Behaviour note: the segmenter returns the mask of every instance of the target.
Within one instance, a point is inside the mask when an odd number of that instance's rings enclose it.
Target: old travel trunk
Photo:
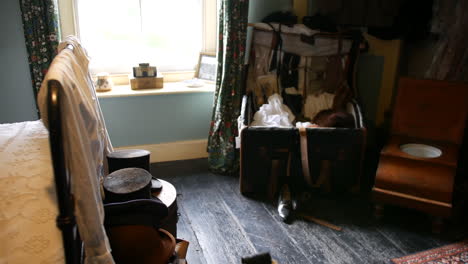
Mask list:
[[[239,118],[240,140],[240,190],[242,194],[271,198],[275,197],[281,184],[287,182],[301,188],[324,188],[328,191],[345,191],[359,188],[361,169],[365,144],[366,132],[360,108],[355,98],[353,73],[356,59],[359,52],[359,36],[339,33],[323,33],[311,30],[302,25],[291,27],[277,25],[255,24],[252,43],[252,49],[249,64],[246,93],[243,98],[241,114]],[[309,127],[300,129],[294,126],[253,126],[254,116],[263,104],[268,102],[268,97],[276,93],[281,95],[295,117],[295,121],[313,120],[308,102],[323,93],[334,94],[333,102],[340,101],[338,83],[340,77],[349,88],[343,110],[352,116],[352,124],[346,127]],[[331,65],[333,61],[338,61],[338,67]],[[317,113],[317,109],[313,109],[313,113]]]

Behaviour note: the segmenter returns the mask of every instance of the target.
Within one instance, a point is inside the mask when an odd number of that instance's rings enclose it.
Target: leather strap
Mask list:
[[[299,128],[300,142],[301,159],[302,167],[303,177],[307,183],[311,186],[313,186],[314,182],[312,178],[311,179],[309,164],[308,154],[307,137],[307,133],[306,128],[301,127],[303,128]]]
[[[303,81],[304,81],[302,94],[303,98],[303,108],[307,97],[307,89],[309,81],[308,78],[309,75],[308,70],[309,57],[306,56],[305,59],[304,72],[304,76]]]
[[[329,169],[330,171],[330,165],[329,161],[324,161],[326,160],[321,161],[321,169],[317,179],[310,173],[310,165],[308,156],[309,154],[308,150],[307,137],[307,128],[299,128],[300,142],[300,146],[301,158],[303,177],[304,179],[310,187],[319,187],[326,183],[330,176]],[[327,188],[330,189],[329,185]]]

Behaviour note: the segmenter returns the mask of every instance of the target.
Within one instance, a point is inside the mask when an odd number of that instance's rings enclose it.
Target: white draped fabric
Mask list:
[[[104,166],[106,154],[113,150],[109,139],[100,107],[88,68],[89,61],[86,51],[75,37],[69,36],[59,46],[59,53],[54,59],[43,82],[38,97],[38,102],[40,113],[45,125],[47,126],[47,96],[48,88],[46,83],[50,80],[57,80],[63,88],[60,100],[63,132],[65,136],[64,141],[65,159],[71,175],[71,186],[75,201],[75,211],[78,228],[84,244],[86,258],[85,263],[93,264],[114,263],[110,252],[110,248],[103,224],[104,214],[100,185],[105,172]],[[69,44],[73,45],[73,50],[65,48]]]

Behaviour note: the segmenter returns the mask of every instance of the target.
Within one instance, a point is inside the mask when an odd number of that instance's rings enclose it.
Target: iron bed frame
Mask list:
[[[62,88],[60,83],[56,80],[49,80],[47,83],[48,90],[47,99],[48,107],[47,111],[48,115],[49,139],[52,160],[56,192],[58,204],[59,214],[56,219],[56,225],[61,230],[66,264],[79,264],[83,263],[84,255],[83,248],[76,223],[74,211],[74,198],[70,188],[70,177],[64,156],[62,120],[60,102],[62,95]],[[73,46],[69,45],[65,48],[73,51]]]

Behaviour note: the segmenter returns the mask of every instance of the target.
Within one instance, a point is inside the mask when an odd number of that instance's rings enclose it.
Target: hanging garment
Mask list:
[[[325,73],[325,78],[322,87],[323,90],[330,93],[334,93],[341,84],[346,79],[343,60],[342,51],[342,39],[340,36],[338,40],[338,45],[337,54],[328,57],[328,60]]]
[[[282,88],[282,95],[284,99],[284,103],[290,108],[293,113],[297,116],[301,114],[303,101],[301,93],[297,90],[298,84],[299,70],[300,56],[290,53],[285,53],[283,54],[280,72],[280,83]]]
[[[270,47],[259,46],[252,49],[251,61],[248,69],[246,87],[246,92],[251,93],[254,97],[254,101],[257,107],[267,102],[268,97],[274,93],[278,93],[277,77],[275,73],[270,73],[269,70],[272,55],[272,51]],[[271,79],[274,78],[274,81]]]
[[[256,87],[255,92],[257,100],[257,105],[262,105],[268,102],[268,98],[274,94],[278,94],[279,92],[278,81],[276,74],[270,74],[266,75],[262,75],[257,77],[256,80]]]
[[[326,75],[325,71],[326,71],[328,61],[328,57],[324,56],[311,56],[307,57],[304,57],[305,63],[305,67],[303,73],[303,80],[301,77],[300,81],[303,82],[305,88],[304,93],[304,98],[311,94],[317,94],[322,92],[325,79]]]
[[[323,110],[332,108],[335,95],[330,93],[320,93],[322,94],[313,95],[315,94],[308,95],[306,101],[304,105],[304,115],[305,117],[310,119],[311,121],[316,115],[316,114]]]

